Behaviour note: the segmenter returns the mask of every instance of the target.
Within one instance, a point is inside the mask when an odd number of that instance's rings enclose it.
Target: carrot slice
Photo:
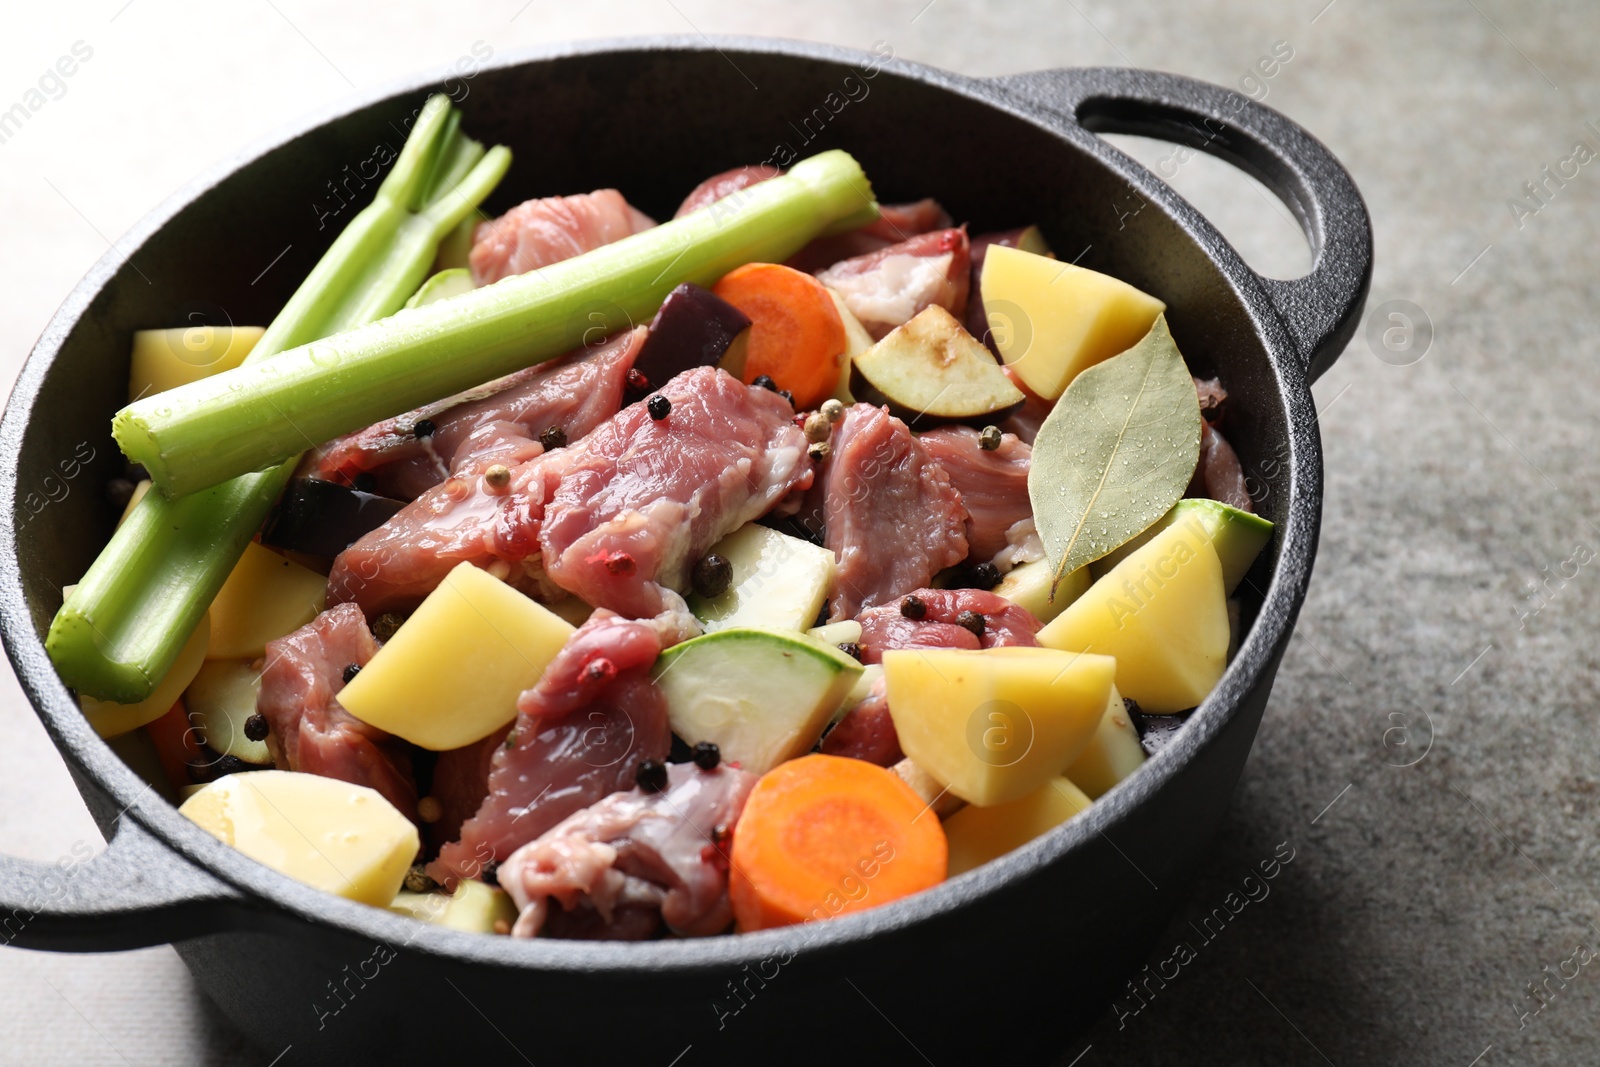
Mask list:
[[[758,780],[735,827],[729,889],[731,904],[740,930],[749,931],[826,918],[882,905],[938,884],[946,877],[948,850],[943,827],[918,796],[893,772],[857,759],[815,754],[782,763]]]
[[[832,394],[839,379],[847,343],[843,322],[826,287],[809,275],[778,264],[752,262],[727,273],[712,291],[746,315],[752,323],[741,380],[749,384],[762,374],[771,377],[780,388],[792,393],[797,411],[817,407]]]
[[[189,721],[183,701],[179,699],[167,713],[146,724],[144,728],[154,744],[159,759],[170,783],[175,790],[191,784],[187,764],[201,755],[198,733]]]

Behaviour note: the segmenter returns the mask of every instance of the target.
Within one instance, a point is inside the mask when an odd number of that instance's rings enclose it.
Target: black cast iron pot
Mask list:
[[[1061,70],[982,80],[832,47],[763,40],[685,38],[580,44],[497,58],[474,73],[421,78],[332,114],[227,163],[150,214],[74,290],[31,354],[0,425],[0,624],[16,671],[111,846],[91,863],[50,865],[0,858],[0,941],[73,952],[171,943],[226,1014],[280,1064],[499,1057],[495,1062],[574,1063],[868,1062],[1017,1063],[1063,1052],[1146,958],[1219,825],[1239,777],[1310,575],[1318,531],[1322,457],[1309,384],[1352,336],[1369,284],[1372,240],[1366,211],[1352,180],[1321,144],[1292,122],[1227,90],[1170,75],[1117,69]],[[511,146],[517,159],[491,210],[534,196],[613,186],[660,218],[701,178],[727,167],[841,146],[856,154],[885,202],[934,195],[976,232],[1037,221],[1062,257],[1115,275],[1166,300],[1172,330],[1197,371],[1221,375],[1232,396],[1228,432],[1278,533],[1244,586],[1249,633],[1219,686],[1170,745],[1085,814],[1005,858],[902,903],[819,924],[742,936],[635,944],[531,941],[462,934],[319,893],[260,866],[187,823],[94,736],[41,646],[63,585],[79,578],[108,536],[115,518],[98,487],[121,470],[107,420],[123,400],[131,331],[180,323],[198,305],[242,323],[266,323],[349,217],[330,196],[383,143],[399,145],[399,122],[440,87],[458,99],[474,137]],[[1316,250],[1311,274],[1291,282],[1257,276],[1207,221],[1154,176],[1095,136],[1094,130],[1149,134],[1224,156],[1258,177],[1295,209]]]

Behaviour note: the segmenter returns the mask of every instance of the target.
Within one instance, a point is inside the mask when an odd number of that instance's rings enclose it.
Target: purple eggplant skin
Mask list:
[[[382,525],[407,504],[403,501],[314,478],[298,478],[290,483],[263,532],[262,543],[325,559],[332,559],[361,537]]]
[[[652,388],[657,388],[684,370],[721,363],[735,345],[744,345],[751,321],[740,311],[708,290],[692,283],[683,283],[669,293],[650,325],[648,334],[636,358],[634,367],[648,379]]]
[[[1053,253],[1036,224],[1007,230],[988,233],[972,237],[970,241],[970,266],[971,276],[967,308],[964,325],[970,333],[981,341],[999,358],[998,349],[991,337],[980,289],[981,270],[988,248],[995,245],[1018,248],[1032,253],[1053,257]]]
[[[1129,716],[1139,736],[1141,745],[1148,756],[1153,756],[1174,739],[1192,713],[1193,709],[1175,714],[1154,714],[1142,712],[1135,707],[1128,707]]]

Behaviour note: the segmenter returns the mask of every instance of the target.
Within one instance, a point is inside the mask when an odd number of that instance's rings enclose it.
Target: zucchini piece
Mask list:
[[[252,741],[245,735],[245,721],[255,714],[261,681],[259,671],[251,668],[251,660],[208,660],[202,666],[185,692],[185,706],[197,728],[200,742],[222,755],[233,755],[247,763],[270,766],[273,761],[265,741]]]
[[[1007,573],[992,591],[1029,611],[1042,623],[1049,623],[1079,596],[1088,589],[1092,581],[1088,567],[1080,567],[1064,576],[1052,599],[1050,589],[1053,573],[1049,560],[1038,560],[1017,566]]]
[[[455,267],[442,270],[428,278],[408,300],[404,307],[414,308],[446,300],[475,289],[470,270],[464,267]]]
[[[515,922],[518,912],[508,893],[478,880],[464,878],[459,880],[454,894],[449,895],[439,892],[416,892],[401,890],[390,905],[391,910],[398,911],[415,919],[466,932],[490,934],[503,932],[496,930],[496,922],[503,922],[508,927]]]
[[[752,522],[723,538],[708,553],[723,556],[733,567],[730,587],[714,599],[691,594],[686,601],[707,633],[734,627],[761,627],[781,630],[804,631],[813,626],[832,587],[837,559],[830,550]]]
[[[1103,576],[1134,551],[1172,525],[1195,522],[1209,537],[1222,565],[1226,593],[1232,595],[1260,552],[1271,540],[1274,524],[1262,517],[1209,498],[1188,498],[1179,501],[1169,512],[1146,531],[1101,559],[1088,565],[1095,579]]]
[[[671,729],[691,747],[704,740],[718,744],[724,759],[757,776],[811,749],[863,671],[861,663],[798,632],[740,627],[707,634],[664,651],[652,675],[667,701]]]

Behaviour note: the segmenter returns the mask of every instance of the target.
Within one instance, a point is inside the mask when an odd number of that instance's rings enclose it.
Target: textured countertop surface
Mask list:
[[[808,38],[863,48],[885,40],[899,56],[978,76],[1070,65],[1147,65],[1230,85],[1281,109],[1322,138],[1351,169],[1374,215],[1377,261],[1366,327],[1316,389],[1329,472],[1316,576],[1238,793],[1210,861],[1151,962],[1189,941],[1197,954],[1138,1013],[1113,1014],[1060,1049],[1065,1064],[1591,1064],[1600,1059],[1600,970],[1574,962],[1600,947],[1600,732],[1595,731],[1600,493],[1593,457],[1600,411],[1600,252],[1600,78],[1594,62],[1600,11],[1592,2],[1206,0],[1133,6],[1105,0],[1011,3],[941,0],[715,4],[701,0],[587,5],[495,0],[443,4],[262,0],[229,6],[137,0],[19,8],[0,37],[0,110],[19,100],[62,55],[91,53],[0,150],[6,257],[0,268],[0,383],[12,381],[36,335],[76,279],[143,213],[207,165],[305,113],[414,69],[451,62],[481,41],[493,49],[618,33],[744,33]],[[0,1064],[268,1064],[273,1054],[247,1047],[215,1012],[169,948],[73,957],[0,949]],[[8,670],[0,683],[0,850],[48,861],[101,839]],[[1177,164],[1164,146],[1129,145],[1173,180],[1265,272],[1292,277],[1310,258],[1284,206],[1227,166],[1203,157]],[[1226,902],[1262,860],[1291,848],[1294,858],[1210,941],[1190,926]],[[1256,62],[1291,53],[1264,78]],[[1538,201],[1522,185],[1545,181]]]

